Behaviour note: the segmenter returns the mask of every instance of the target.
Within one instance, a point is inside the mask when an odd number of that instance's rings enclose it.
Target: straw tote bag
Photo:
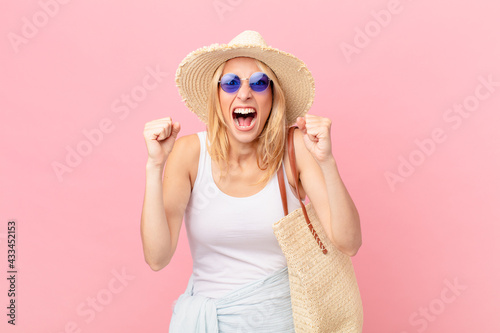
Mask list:
[[[273,231],[287,260],[294,325],[297,333],[306,332],[335,332],[339,333],[362,332],[363,318],[362,302],[351,258],[336,248],[327,236],[311,204],[304,205],[301,200],[301,207],[288,214],[286,195],[283,174],[283,164],[278,171],[278,177],[283,207],[286,216],[272,225]],[[295,157],[293,139],[295,125],[288,130],[288,150],[289,158],[296,188],[298,183],[298,175],[295,163]]]

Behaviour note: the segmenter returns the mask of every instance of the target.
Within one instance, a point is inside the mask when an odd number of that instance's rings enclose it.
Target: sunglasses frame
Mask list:
[[[255,92],[263,92],[267,90],[271,85],[273,81],[266,73],[262,72],[254,72],[250,77],[246,78],[241,78],[237,75],[233,73],[227,73],[222,76],[218,82],[218,84],[224,92],[231,94],[237,93],[240,89],[242,85],[241,81],[250,80],[251,77],[256,74],[263,74],[269,80],[268,84],[264,90],[258,91],[254,90],[254,86],[249,83],[250,88]],[[233,92],[229,92],[225,90],[224,89],[221,85],[222,78],[230,74],[231,74],[235,76],[240,82],[238,89]]]

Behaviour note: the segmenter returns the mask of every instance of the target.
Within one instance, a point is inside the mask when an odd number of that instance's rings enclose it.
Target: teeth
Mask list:
[[[234,111],[234,113],[242,114],[255,113],[255,110],[251,108],[236,108]]]

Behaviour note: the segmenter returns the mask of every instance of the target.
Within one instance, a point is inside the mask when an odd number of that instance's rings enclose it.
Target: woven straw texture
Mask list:
[[[282,249],[287,261],[295,329],[297,333],[306,332],[310,333],[315,332],[357,333],[362,332],[363,320],[362,302],[351,258],[337,249],[328,238],[317,216],[311,203],[306,205],[306,210],[312,225],[328,251],[327,255],[323,254],[307,225],[302,208],[297,209],[273,224],[273,231]]]
[[[260,34],[254,31],[244,31],[237,36],[227,44],[214,44],[200,48],[188,54],[177,68],[175,81],[183,102],[193,112],[205,123],[208,123],[208,101],[209,85],[218,66],[227,60],[237,57],[250,57],[260,60],[271,68],[277,77],[285,93],[285,100],[287,111],[287,121],[290,125],[295,122],[297,117],[302,116],[309,110],[312,105],[315,93],[314,80],[305,63],[293,55],[268,46]]]

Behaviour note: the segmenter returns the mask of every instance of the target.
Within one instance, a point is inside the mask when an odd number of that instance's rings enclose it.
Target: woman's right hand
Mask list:
[[[181,128],[180,123],[178,122],[173,123],[171,117],[167,117],[151,121],[145,124],[144,133],[144,137],[146,142],[148,153],[148,163],[159,166],[164,166],[169,154],[172,151],[175,140]]]

